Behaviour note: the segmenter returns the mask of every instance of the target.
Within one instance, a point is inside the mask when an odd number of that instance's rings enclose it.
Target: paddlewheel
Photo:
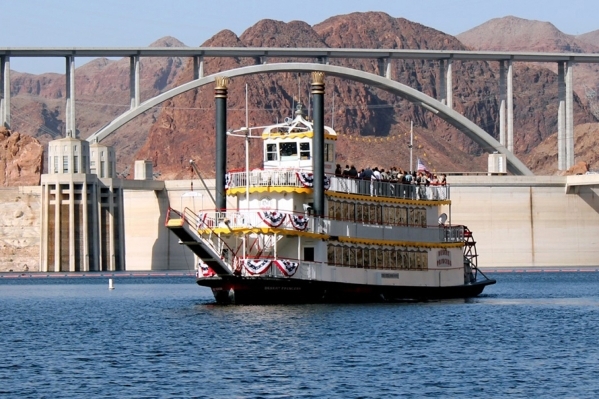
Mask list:
[[[478,274],[478,265],[477,258],[478,256],[476,248],[476,241],[474,241],[473,235],[471,231],[465,226],[463,226],[464,230],[464,261],[466,265],[471,269],[471,274],[475,282]]]

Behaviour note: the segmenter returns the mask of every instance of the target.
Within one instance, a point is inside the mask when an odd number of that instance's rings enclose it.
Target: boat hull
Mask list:
[[[197,279],[198,285],[210,287],[218,304],[273,304],[296,303],[353,303],[378,302],[420,301],[459,298],[467,298],[479,296],[487,285],[495,284],[495,280],[491,279],[463,285],[443,287],[389,286],[350,284],[346,283],[293,279],[233,277],[229,278],[212,277]]]

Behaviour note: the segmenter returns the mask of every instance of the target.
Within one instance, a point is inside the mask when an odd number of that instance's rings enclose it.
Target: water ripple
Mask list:
[[[593,375],[599,364],[596,330],[599,320],[598,273],[500,274],[497,285],[488,288],[486,294],[475,299],[409,304],[321,305],[297,306],[216,306],[209,292],[186,279],[116,281],[114,292],[108,291],[106,282],[59,279],[11,282],[0,281],[0,327],[4,340],[0,353],[0,396],[8,398],[100,397],[333,398],[538,397],[598,397],[599,385]]]

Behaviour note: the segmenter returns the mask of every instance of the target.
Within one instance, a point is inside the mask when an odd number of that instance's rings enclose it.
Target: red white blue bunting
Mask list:
[[[287,215],[279,211],[260,211],[259,214],[262,219],[268,226],[273,227],[279,227],[283,222],[286,216]]]
[[[294,262],[287,260],[281,259],[277,259],[279,260],[274,260],[273,262],[276,266],[285,276],[289,277],[294,275],[298,269],[299,266],[299,262]]]
[[[302,231],[306,229],[308,225],[309,218],[302,215],[290,215],[291,223],[296,230],[298,230]]]
[[[313,186],[313,175],[312,173],[300,172],[296,172],[296,174],[299,180],[304,187],[308,188],[312,188]],[[330,186],[330,179],[326,176],[324,176],[324,190],[328,190]]]
[[[201,277],[211,277],[216,275],[216,273],[207,265],[203,262],[199,260],[198,267],[198,268],[196,272],[196,277],[200,278]]]
[[[243,263],[245,268],[249,273],[253,275],[262,274],[266,272],[270,266],[272,262],[270,259],[245,259]]]

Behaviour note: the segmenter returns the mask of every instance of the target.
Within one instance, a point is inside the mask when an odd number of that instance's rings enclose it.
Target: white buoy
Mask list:
[[[113,279],[111,279],[113,278],[109,279],[109,290],[113,290],[114,288]]]

